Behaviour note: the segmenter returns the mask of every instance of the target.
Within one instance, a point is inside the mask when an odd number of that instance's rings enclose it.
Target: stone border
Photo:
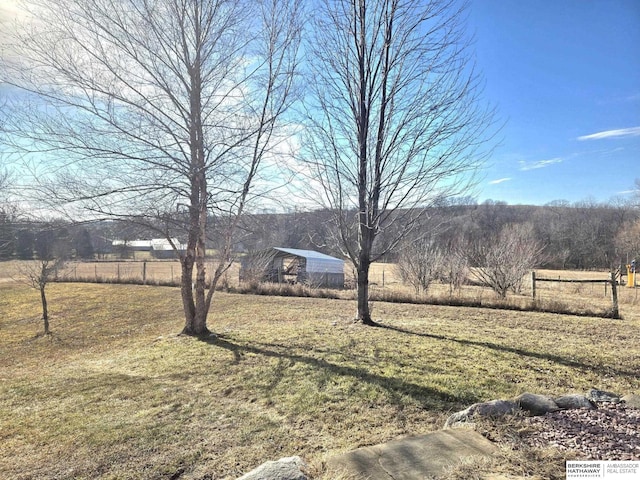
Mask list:
[[[560,410],[577,409],[598,409],[596,402],[609,402],[614,403],[625,402],[629,408],[640,409],[640,394],[630,394],[621,396],[614,393],[592,388],[586,395],[578,394],[570,394],[554,397],[526,392],[510,400],[495,400],[473,404],[466,409],[452,414],[445,422],[444,429],[472,425],[474,418],[483,417],[491,417],[496,418],[508,415],[522,414],[532,416],[539,416]],[[283,458],[277,461],[268,461],[236,480],[309,480],[305,473],[306,465],[304,461],[297,456]]]
[[[554,398],[546,395],[528,393],[524,393],[510,400],[495,400],[474,404],[464,410],[454,413],[445,421],[444,429],[467,425],[473,421],[474,417],[500,417],[505,415],[524,414],[530,416],[538,416],[561,410],[574,409],[597,409],[596,402],[609,402],[614,403],[625,402],[632,408],[640,408],[640,395],[630,394],[623,397],[614,393],[592,388],[586,395],[578,394],[569,394]]]

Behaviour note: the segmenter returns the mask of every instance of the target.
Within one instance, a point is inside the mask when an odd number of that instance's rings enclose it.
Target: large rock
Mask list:
[[[630,408],[636,409],[640,409],[640,395],[634,394],[629,394],[622,397],[621,401],[625,402],[626,406]]]
[[[620,403],[620,396],[614,393],[596,389],[592,389],[587,393],[587,398],[595,402],[603,402]]]
[[[351,452],[327,459],[327,479],[343,478],[365,480],[408,480],[441,478],[447,470],[458,464],[469,461],[470,457],[489,458],[498,451],[498,447],[473,429],[449,429],[416,436],[411,436],[393,440],[385,444],[363,447]]]
[[[486,417],[498,417],[510,414],[513,414],[518,411],[518,406],[515,402],[506,400],[495,400],[487,402],[477,403],[472,405],[466,409],[455,413],[450,416],[445,423],[445,428],[449,428],[457,424],[471,421],[475,416]]]
[[[547,396],[543,395],[528,393],[524,393],[514,399],[517,405],[524,411],[534,416],[544,415],[544,414],[557,411],[560,409],[553,399]]]
[[[593,402],[583,395],[579,394],[570,394],[559,397],[553,399],[556,404],[559,408],[564,410],[569,409],[596,409],[597,407]]]
[[[306,465],[299,456],[281,458],[279,461],[268,461],[236,480],[307,480],[307,476],[302,472]]]

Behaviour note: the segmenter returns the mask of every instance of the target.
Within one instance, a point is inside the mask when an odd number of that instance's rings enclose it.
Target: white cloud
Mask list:
[[[588,140],[594,140],[607,138],[611,138],[631,136],[640,136],[640,127],[632,127],[628,128],[604,131],[582,136],[576,138],[581,141]]]
[[[491,185],[495,185],[503,183],[511,180],[510,176],[505,178],[502,178],[490,181],[489,184]]]
[[[561,163],[564,159],[560,157],[556,157],[551,159],[533,162],[519,161],[521,171],[525,171],[543,168],[547,167],[551,165]]]
[[[621,195],[632,195],[640,194],[640,189],[635,189],[631,190],[627,190],[616,192],[616,194]]]

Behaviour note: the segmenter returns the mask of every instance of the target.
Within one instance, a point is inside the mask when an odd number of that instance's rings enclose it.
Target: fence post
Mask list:
[[[613,308],[612,313],[612,317],[616,319],[620,318],[619,315],[619,308],[617,290],[616,283],[615,272],[611,272],[611,276],[612,298]]]
[[[146,285],[147,264],[146,260],[145,259],[143,262],[142,275],[143,286],[144,285]]]
[[[536,276],[535,271],[532,271],[531,274],[532,292],[532,297],[535,301],[536,297]]]

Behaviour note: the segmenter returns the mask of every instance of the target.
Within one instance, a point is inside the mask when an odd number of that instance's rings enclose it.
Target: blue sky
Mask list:
[[[477,68],[482,72],[486,83],[484,97],[498,109],[499,121],[507,122],[500,133],[501,142],[483,170],[476,191],[479,201],[490,199],[516,204],[543,204],[556,200],[578,201],[588,199],[605,202],[615,197],[632,197],[636,178],[640,178],[640,0],[470,0],[468,26],[475,39],[474,49]],[[0,7],[11,7],[12,1],[0,0]]]
[[[578,201],[588,199],[607,201],[614,197],[630,197],[636,178],[640,178],[640,0],[472,0],[468,24],[475,39],[476,63],[486,79],[485,98],[497,106],[500,118],[506,122],[500,136],[502,140],[483,171],[478,190],[480,202],[486,199],[506,201],[510,204],[543,204],[556,200]]]

